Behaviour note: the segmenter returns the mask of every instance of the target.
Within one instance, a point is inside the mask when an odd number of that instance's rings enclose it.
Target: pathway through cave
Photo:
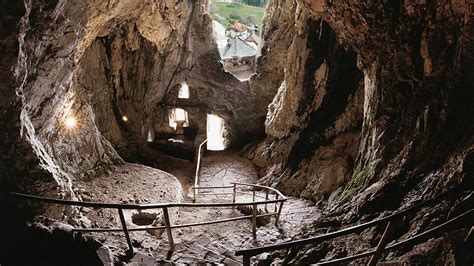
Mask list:
[[[241,259],[234,256],[235,250],[279,242],[287,240],[299,230],[319,217],[318,209],[310,202],[290,197],[283,207],[279,228],[275,227],[272,221],[258,228],[256,241],[252,237],[250,220],[243,220],[211,225],[174,229],[173,233],[176,249],[171,258],[172,263],[217,263],[234,264],[239,263]],[[88,182],[82,182],[78,191],[84,200],[108,202],[141,203],[176,201],[192,202],[192,192],[186,183],[182,184],[173,176],[156,169],[134,164],[125,164],[113,172]],[[204,157],[201,172],[201,186],[218,186],[229,185],[233,182],[256,183],[258,177],[254,164],[232,152],[210,152]],[[132,232],[131,237],[137,253],[130,263],[136,262],[150,264],[165,260],[169,244],[165,233],[157,238],[158,231],[149,232]],[[178,224],[215,220],[241,216],[244,211],[230,208],[180,208],[171,210],[171,223]],[[120,222],[114,210],[104,210],[82,209],[84,215],[76,221],[83,227],[120,227]],[[114,255],[124,255],[127,247],[123,233],[93,233],[94,238],[106,245]],[[157,210],[148,210],[139,215],[137,211],[125,211],[127,224],[131,227],[151,224],[162,214]],[[204,195],[210,192],[204,190],[197,196],[197,202],[232,202],[232,194],[221,194],[229,191],[213,190],[217,195]],[[251,201],[251,195],[238,195],[237,201]]]

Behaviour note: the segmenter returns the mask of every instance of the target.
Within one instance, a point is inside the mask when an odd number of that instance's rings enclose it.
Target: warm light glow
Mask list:
[[[182,82],[181,87],[179,91],[178,98],[187,99],[189,99],[190,95],[189,91],[189,87],[186,83],[183,83]]]
[[[125,122],[129,121],[128,120],[128,117],[126,116],[122,116],[122,120]]]
[[[210,114],[208,114],[207,119],[207,137],[208,141],[207,144],[207,148],[208,150],[217,151],[221,151],[225,149],[225,139],[223,135],[225,130],[224,125],[224,120],[218,116]]]
[[[74,117],[70,116],[66,118],[64,122],[65,126],[69,129],[72,129],[76,127],[77,123],[76,119]]]

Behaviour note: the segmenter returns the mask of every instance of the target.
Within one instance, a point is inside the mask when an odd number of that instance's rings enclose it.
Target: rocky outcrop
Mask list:
[[[285,75],[277,94],[269,108],[266,123],[267,140],[250,153],[258,164],[269,167],[264,181],[277,185],[294,195],[303,195],[317,199],[345,186],[344,195],[349,196],[366,188],[377,181],[386,180],[412,172],[427,173],[437,168],[458,150],[466,150],[472,143],[472,109],[465,99],[472,97],[472,90],[467,90],[470,78],[466,71],[472,68],[471,36],[469,3],[395,3],[388,5],[373,3],[334,3],[326,1],[298,1],[296,9],[286,9],[271,2],[269,11],[278,14],[285,12],[286,17],[294,17],[294,33],[284,64],[291,66],[286,68]],[[287,42],[274,37],[267,37],[266,48]],[[321,165],[327,158],[334,167]],[[439,36],[438,31],[450,32],[445,36]],[[280,81],[277,76],[273,81]]]
[[[292,195],[306,197],[319,202],[327,212],[326,216],[340,224],[362,222],[383,215],[383,211],[400,209],[454,188],[458,189],[446,203],[440,203],[425,211],[405,223],[403,233],[412,234],[421,228],[433,227],[463,206],[472,192],[471,171],[473,148],[473,126],[474,110],[468,99],[473,99],[472,75],[468,74],[473,71],[472,27],[473,5],[467,1],[421,1],[413,2],[393,1],[389,3],[342,1],[301,1],[293,1],[297,9],[283,9],[273,0],[268,11],[294,18],[294,31],[285,61],[275,61],[285,65],[284,81],[277,77],[263,83],[281,82],[276,96],[270,105],[265,125],[267,138],[258,144],[248,147],[245,154],[263,169],[261,182],[273,185]],[[365,244],[353,237],[305,249],[297,254],[292,262],[308,263],[351,254]],[[409,256],[423,256],[447,243],[442,237],[436,245],[428,244]],[[458,243],[445,245],[442,249],[448,264],[452,255],[459,262],[460,251],[452,251]],[[266,47],[286,45],[289,41],[267,36]],[[371,231],[362,233],[365,240],[377,237],[379,233]],[[322,229],[316,224],[310,234],[335,229]]]

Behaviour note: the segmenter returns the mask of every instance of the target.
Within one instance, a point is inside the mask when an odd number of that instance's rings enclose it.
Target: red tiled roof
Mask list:
[[[243,32],[247,30],[247,25],[246,25],[242,23],[236,22],[230,27],[237,30],[240,32]]]

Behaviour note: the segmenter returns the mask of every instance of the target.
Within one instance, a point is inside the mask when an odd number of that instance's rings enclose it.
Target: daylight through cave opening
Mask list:
[[[213,151],[221,151],[225,150],[226,146],[226,140],[224,136],[225,132],[225,124],[224,120],[220,117],[216,115],[212,114],[208,114],[207,117],[207,149]]]

